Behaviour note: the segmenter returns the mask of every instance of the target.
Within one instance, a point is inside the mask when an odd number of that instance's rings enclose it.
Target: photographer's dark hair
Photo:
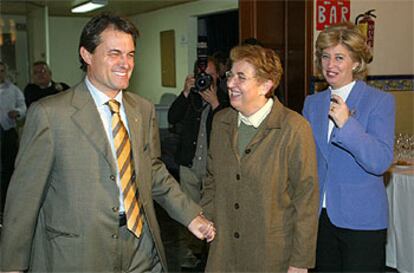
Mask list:
[[[193,72],[195,76],[197,74],[203,69],[200,69],[200,63],[206,63],[204,69],[207,68],[208,64],[208,62],[212,62],[214,65],[216,71],[218,74],[219,68],[220,70],[219,63],[216,58],[212,57],[213,56],[208,56],[207,59],[207,61],[198,59],[196,61],[194,64]]]
[[[131,35],[134,42],[134,47],[136,44],[136,40],[139,35],[137,28],[127,19],[123,17],[109,13],[103,13],[92,18],[85,26],[82,32],[80,37],[79,48],[78,47],[80,53],[80,47],[84,47],[88,52],[93,53],[98,45],[101,43],[101,38],[100,36],[103,31],[110,27],[114,29]],[[86,72],[87,66],[79,52],[79,59],[81,63],[81,69]]]

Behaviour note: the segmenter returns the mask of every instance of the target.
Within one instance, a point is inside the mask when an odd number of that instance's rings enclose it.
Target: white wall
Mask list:
[[[375,21],[374,48],[374,57],[373,61],[369,66],[369,75],[401,75],[403,74],[414,75],[414,0],[351,0],[351,8],[350,21],[354,22],[356,17],[360,14],[372,9],[376,9],[374,13],[377,17]],[[316,41],[318,31],[315,30],[314,41]]]
[[[49,17],[50,57],[50,66],[52,70],[52,79],[58,82],[64,82],[71,86],[75,85],[82,79],[83,75],[78,58],[78,50],[80,34],[83,28],[90,18],[88,17],[71,17],[73,18],[65,17]]]
[[[48,11],[48,7],[36,7],[27,15],[27,29],[29,44],[29,62],[30,64],[36,61],[41,60],[49,62],[49,39]]]
[[[154,103],[158,103],[161,96],[165,92],[178,94],[182,90],[185,77],[191,70],[196,57],[197,27],[197,16],[215,13],[230,10],[238,9],[238,0],[202,0],[194,2],[131,17],[132,21],[136,24],[140,32],[141,36],[138,40],[137,45],[136,62],[135,71],[131,80],[129,90],[136,92],[142,96],[147,98]],[[162,87],[161,82],[160,37],[159,39],[160,32],[167,30],[175,30],[176,66],[176,80],[177,84],[176,88],[172,88]]]

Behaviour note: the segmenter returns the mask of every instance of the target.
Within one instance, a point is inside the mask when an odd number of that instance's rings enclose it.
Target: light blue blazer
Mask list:
[[[311,124],[317,148],[318,172],[321,197],[320,204],[322,208],[323,192],[326,192],[326,209],[331,222],[338,227],[356,230],[376,230],[388,228],[388,205],[386,193],[383,181],[383,173],[391,166],[393,159],[393,153],[395,118],[395,101],[392,95],[369,86],[364,81],[356,81],[346,102],[351,112],[351,116],[342,128],[334,127],[329,143],[328,139],[328,115],[331,93],[330,89],[307,97],[304,104],[303,115]]]

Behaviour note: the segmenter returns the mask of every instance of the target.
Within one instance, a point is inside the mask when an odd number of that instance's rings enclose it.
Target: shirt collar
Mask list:
[[[245,125],[252,126],[257,129],[263,121],[268,115],[271,111],[274,102],[273,99],[268,99],[268,100],[265,105],[249,117],[244,116],[243,114],[239,112],[238,117],[238,126],[240,126],[240,122],[243,122]]]
[[[106,95],[98,89],[92,84],[88,78],[88,76],[86,76],[85,79],[85,83],[89,91],[95,102],[95,103],[98,107],[101,106],[105,105],[111,98]],[[122,92],[121,93],[120,91],[114,99],[120,103],[121,106],[122,104]]]
[[[329,87],[331,91],[331,93],[340,96],[345,102],[356,82],[354,81],[352,81],[352,82],[340,88],[336,89],[332,89],[332,87]]]

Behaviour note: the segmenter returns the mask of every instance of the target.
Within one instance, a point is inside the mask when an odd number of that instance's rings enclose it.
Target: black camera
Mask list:
[[[197,60],[196,64],[194,68],[195,82],[195,87],[191,90],[194,92],[199,93],[197,92],[202,92],[210,87],[213,82],[213,79],[211,75],[205,72],[207,68],[208,64],[208,56],[207,37],[203,36],[198,37],[197,56]]]

